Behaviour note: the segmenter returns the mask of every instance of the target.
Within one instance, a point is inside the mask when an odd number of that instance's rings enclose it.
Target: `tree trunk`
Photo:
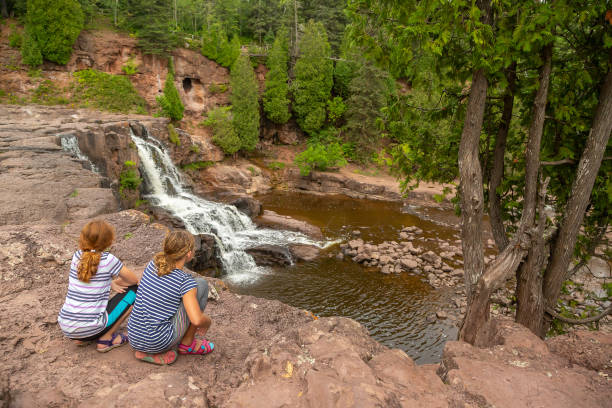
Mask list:
[[[489,184],[489,210],[490,222],[494,239],[499,251],[503,251],[509,243],[507,238],[501,215],[501,198],[497,192],[497,188],[501,185],[504,169],[504,159],[507,137],[512,116],[516,79],[516,64],[514,61],[506,71],[506,76],[508,83],[506,94],[503,100],[504,106],[497,136]]]
[[[591,193],[612,129],[612,72],[608,71],[600,95],[598,105],[584,151],[579,162],[576,177],[573,183],[571,193],[565,208],[564,215],[557,238],[554,243],[551,258],[544,276],[544,296],[547,307],[554,308],[563,282],[566,278],[568,267],[572,257],[578,234]],[[545,321],[543,330],[547,332],[550,321]],[[609,56],[612,63],[612,49]]]
[[[532,229],[535,221],[539,170],[540,166],[539,156],[545,119],[545,115],[552,62],[552,44],[548,44],[542,51],[543,64],[540,69],[539,86],[534,102],[533,113],[526,152],[525,189],[523,201],[523,209],[520,228]],[[544,310],[543,300],[541,288],[542,280],[541,269],[544,244],[542,237],[544,225],[542,219],[539,226],[542,230],[535,234],[533,242],[537,244],[530,246],[527,260],[521,267],[517,276],[517,310],[516,321],[524,325],[539,336],[541,329],[541,319],[533,319]],[[545,197],[539,197],[542,208]]]
[[[462,217],[462,243],[464,259],[466,292],[469,301],[473,290],[484,269],[484,253],[482,241],[483,194],[482,175],[479,160],[479,144],[485,108],[488,83],[484,71],[481,69],[474,72],[463,130],[460,144],[458,161],[460,180],[460,190]]]
[[[7,18],[9,17],[8,14],[7,4],[6,0],[0,0],[0,9],[1,15],[3,18]]]

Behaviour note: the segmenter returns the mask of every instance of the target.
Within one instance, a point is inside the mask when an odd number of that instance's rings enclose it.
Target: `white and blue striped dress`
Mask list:
[[[59,313],[58,320],[61,329],[66,336],[73,339],[85,338],[96,335],[106,327],[108,317],[106,308],[109,300],[111,280],[118,275],[123,266],[122,262],[113,255],[107,252],[102,253],[96,274],[86,283],[78,280],[78,266],[83,252],[79,249],[73,256],[70,268],[68,290],[65,301]]]
[[[179,269],[172,270],[168,275],[158,276],[158,270],[152,260],[147,266],[141,279],[133,309],[130,315],[128,325],[128,336],[130,344],[134,349],[148,353],[159,353],[169,348],[175,339],[172,320],[178,310],[183,296],[192,289],[197,288],[197,284],[193,277]]]

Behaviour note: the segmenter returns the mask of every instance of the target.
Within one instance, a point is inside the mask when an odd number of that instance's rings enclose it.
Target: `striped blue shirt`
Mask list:
[[[70,268],[68,290],[65,301],[58,316],[58,322],[64,334],[69,338],[76,339],[90,337],[102,331],[106,326],[108,318],[106,309],[109,299],[111,279],[118,275],[123,266],[122,262],[113,255],[107,252],[103,252],[96,272],[87,283],[78,280],[78,265],[81,259],[82,251],[78,249],[73,256]]]
[[[178,309],[184,295],[192,289],[197,288],[197,284],[193,277],[179,269],[172,270],[168,275],[158,276],[158,270],[152,260],[147,266],[141,279],[133,309],[130,315],[128,325],[128,336],[130,344],[136,350],[149,353],[157,353],[166,350],[172,343],[175,338],[173,330],[172,320]]]

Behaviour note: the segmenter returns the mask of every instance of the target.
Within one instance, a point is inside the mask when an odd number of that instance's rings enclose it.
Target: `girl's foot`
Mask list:
[[[209,342],[205,339],[197,340],[199,339],[194,339],[191,345],[179,344],[178,349],[179,354],[190,354],[201,355],[211,353],[214,349],[214,344],[211,342]]]
[[[142,361],[158,365],[169,365],[175,362],[178,355],[176,351],[172,350],[162,353],[154,354],[150,354],[138,351],[135,352],[135,358]]]
[[[97,352],[107,352],[115,348],[122,346],[128,342],[127,336],[122,333],[114,332],[109,340],[98,339],[96,342],[97,344]]]
[[[73,339],[74,344],[79,347],[88,346],[86,345],[90,344],[90,341],[85,341],[77,340]]]

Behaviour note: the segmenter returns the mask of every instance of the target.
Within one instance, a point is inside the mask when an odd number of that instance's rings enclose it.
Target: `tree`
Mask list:
[[[83,26],[84,18],[81,8],[78,2],[74,0],[54,0],[51,2],[43,0],[28,0],[27,5],[26,24],[29,28],[29,34],[37,44],[44,59],[64,65],[69,61],[72,51],[72,47],[80,32]]]
[[[347,135],[350,142],[354,143],[356,157],[359,161],[364,162],[368,161],[377,147],[377,142],[381,134],[381,128],[382,110],[386,105],[387,88],[385,83],[387,79],[385,72],[376,67],[371,63],[364,63],[350,83],[349,90],[350,97],[347,101],[347,109],[345,114]]]
[[[287,72],[288,66],[288,33],[287,29],[283,27],[278,31],[272,48],[266,61],[269,69],[266,79],[264,96],[263,100],[264,110],[268,118],[275,123],[282,124],[286,123],[290,118],[288,92],[288,76]]]
[[[241,147],[241,140],[237,135],[232,122],[231,111],[231,107],[218,107],[208,112],[206,121],[204,121],[204,124],[213,128],[213,142],[223,150],[225,154],[234,155]]]
[[[333,63],[330,59],[331,49],[324,29],[322,25],[311,20],[307,24],[301,40],[299,44],[300,54],[294,69],[295,79],[292,87],[294,99],[293,110],[295,111],[300,128],[311,135],[321,129],[326,119],[326,102],[330,99],[333,82]]]
[[[235,62],[231,69],[230,79],[232,110],[233,115],[232,122],[237,135],[241,142],[241,150],[252,151],[259,141],[259,118],[258,85],[255,76],[249,57],[245,55],[240,55]]]
[[[468,2],[397,3],[383,0],[370,2],[367,10],[357,1],[351,4],[350,11],[354,23],[348,31],[366,48],[367,54],[398,75],[414,79],[420,64],[427,64],[443,77],[464,87],[460,93],[447,86],[441,95],[455,95],[439,100],[451,103],[441,108],[425,109],[418,107],[428,118],[447,108],[463,123],[457,156],[462,218],[462,237],[468,309],[458,337],[474,344],[487,344],[491,339],[489,308],[491,294],[516,272],[517,278],[518,320],[540,336],[545,334],[552,316],[558,316],[554,309],[573,254],[585,255],[584,247],[593,248],[609,224],[610,200],[609,163],[602,163],[612,128],[611,27],[605,20],[606,6],[597,1],[522,2],[508,3],[480,0],[475,6]],[[484,187],[489,190],[492,223],[500,254],[485,269],[481,235],[485,203]],[[556,215],[549,219],[543,210],[545,203],[553,206]],[[517,96],[523,109],[517,114],[512,114]],[[407,174],[421,163],[412,163],[413,168],[403,165]],[[436,163],[441,159],[431,154],[427,159]],[[510,163],[504,162],[506,157],[514,158]],[[581,226],[585,232],[579,240]],[[456,104],[467,97],[467,103]]]
[[[169,59],[169,68],[164,87],[164,91],[162,95],[158,96],[157,100],[161,107],[164,115],[174,120],[180,120],[183,118],[184,108],[177,89],[174,84],[174,71],[172,59]]]
[[[127,12],[129,16],[125,23],[128,29],[136,33],[138,40],[138,46],[142,49],[145,54],[167,56],[177,43],[176,35],[172,28],[172,5],[169,0],[128,0],[126,6]]]

